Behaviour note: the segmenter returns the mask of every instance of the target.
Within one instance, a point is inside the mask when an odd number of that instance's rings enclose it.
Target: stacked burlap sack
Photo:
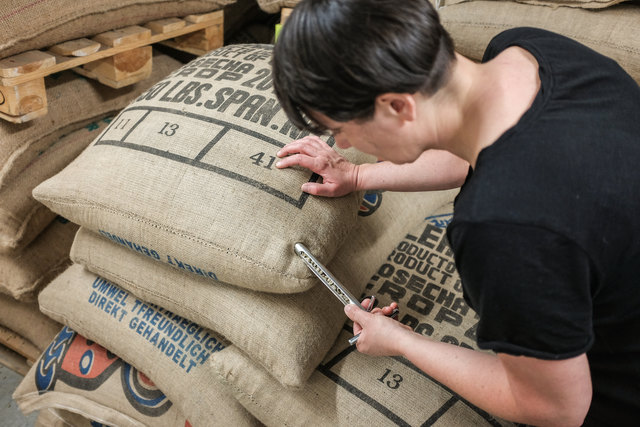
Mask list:
[[[0,294],[0,343],[25,358],[29,366],[34,363],[60,329],[61,325],[40,312],[37,302],[23,302],[15,300],[9,296]]]
[[[44,284],[63,269],[77,227],[63,220],[54,221],[56,215],[32,197],[31,192],[36,185],[60,171],[76,157],[108,124],[111,116],[159,79],[178,67],[180,63],[163,54],[156,58],[158,66],[149,80],[118,91],[69,73],[65,73],[47,78],[49,84],[50,114],[26,124],[0,123],[0,220],[0,292],[7,294],[18,300],[34,301],[37,293]]]
[[[454,40],[456,51],[469,58],[480,61],[486,47],[491,39],[500,32],[515,27],[527,26],[545,29],[567,36],[617,61],[636,81],[640,83],[640,4],[633,0],[511,0],[507,1],[487,0],[431,0],[438,10],[441,21]],[[278,13],[282,7],[295,7],[301,0],[258,0],[258,4],[265,12]]]
[[[41,314],[36,299],[39,292],[55,277],[70,265],[69,251],[78,226],[55,214],[31,197],[33,188],[65,167],[105,129],[114,115],[148,88],[183,64],[164,54],[154,53],[152,75],[144,81],[119,90],[112,89],[69,72],[44,77],[48,100],[48,115],[24,124],[0,122],[0,363],[24,375],[60,329],[61,325],[52,319]],[[84,4],[62,0],[39,2],[16,0],[0,4],[0,19],[4,24],[0,30],[0,59],[33,49],[42,49],[57,43],[129,25],[140,24],[160,18],[210,12],[233,2],[229,0],[167,1],[149,0],[145,1],[91,2]]]
[[[154,20],[171,17],[180,17],[192,14],[205,13],[221,9],[228,4],[235,3],[235,0],[120,0],[116,2],[108,0],[97,0],[82,2],[67,0],[48,0],[44,1],[22,0],[5,0],[0,3],[0,20],[3,24],[0,28],[0,58],[6,57],[30,50],[43,48],[63,42],[97,34],[107,31],[132,25],[138,25]]]
[[[352,335],[352,327],[346,326],[326,356],[301,389],[285,388],[236,346],[232,345],[211,362],[220,379],[248,410],[267,425],[314,425],[333,426],[388,425],[497,426],[512,425],[474,406],[428,376],[402,357],[373,357],[361,354],[347,342]],[[461,284],[446,237],[445,229],[452,216],[454,192],[449,194],[449,201],[427,217],[412,221],[407,234],[396,235],[394,248],[380,264],[365,286],[365,294],[377,296],[382,306],[397,300],[400,310],[399,320],[419,333],[435,340],[478,350],[475,343],[477,316],[464,301]]]
[[[183,64],[166,55],[156,53],[152,75],[148,79],[123,89],[112,89],[68,71],[45,78],[49,103],[49,113],[45,116],[24,124],[0,122],[0,345],[0,363],[24,376],[62,326],[52,319],[40,313],[36,299],[39,292],[55,277],[70,265],[69,251],[78,226],[55,214],[32,197],[33,188],[65,167],[105,129],[114,115],[157,81]],[[42,29],[15,19],[17,15],[6,16],[9,26],[21,22],[20,31],[2,36],[1,40],[14,43],[10,50],[2,50],[0,56],[34,47],[18,38],[24,31]],[[51,42],[45,34],[41,43]],[[5,9],[16,5],[3,3]],[[84,31],[95,31],[93,27]]]
[[[13,395],[23,411],[39,410],[39,423],[43,425],[79,426],[92,425],[91,421],[112,426],[188,426],[188,422],[178,407],[165,396],[148,377],[106,349],[65,326],[54,337],[38,361],[28,373]]]
[[[453,37],[456,49],[460,53],[475,60],[480,60],[488,43],[492,37],[504,30],[519,26],[528,26],[546,29],[569,37],[617,61],[636,81],[640,83],[640,5],[636,2],[621,0],[532,0],[510,1],[440,0],[438,10],[443,24]]]
[[[335,199],[308,196],[299,187],[320,177],[298,167],[279,171],[274,166],[278,149],[304,134],[292,126],[275,98],[271,83],[271,45],[234,45],[218,49],[172,73],[127,106],[74,162],[34,190],[35,198],[80,226],[71,250],[72,265],[39,294],[40,310],[145,373],[192,425],[301,424],[343,425],[366,422],[389,424],[404,420],[442,418],[452,425],[500,422],[467,404],[413,368],[398,371],[409,362],[347,358],[344,308],[293,252],[295,242],[302,242],[356,295],[361,296],[367,286],[385,302],[392,297],[401,302],[404,322],[436,338],[472,346],[473,313],[464,304],[442,229],[424,228],[427,215],[442,224],[457,191],[426,193],[358,193]],[[26,379],[13,396],[24,411],[49,408],[64,409],[94,419],[102,415],[45,398],[50,392],[37,392]],[[337,355],[356,363],[351,379],[336,377]],[[351,149],[341,152],[353,162],[375,161]],[[118,411],[142,423],[148,423],[134,406]],[[248,377],[233,365],[247,362]],[[415,391],[416,380],[429,393]],[[74,381],[67,379],[59,382],[61,389]],[[419,260],[412,246],[423,248]],[[292,396],[305,396],[308,401],[291,400]],[[326,378],[317,384],[320,370]],[[435,211],[446,204],[445,214]],[[383,278],[378,290],[373,282]],[[418,224],[420,231],[407,235]],[[64,351],[55,351],[58,362]],[[422,284],[428,291],[415,291]]]
[[[26,366],[32,364],[53,337],[60,325],[49,319],[56,328],[43,328],[36,301],[37,293],[70,264],[69,253],[78,226],[57,215],[32,197],[32,191],[38,184],[59,172],[84,150],[91,141],[105,129],[115,114],[152,85],[183,64],[166,55],[158,54],[154,58],[155,65],[151,77],[127,88],[116,90],[67,72],[45,78],[49,100],[49,113],[45,116],[24,124],[0,122],[0,302],[3,307],[0,311],[0,342],[3,346],[1,363],[23,374]],[[17,363],[16,356],[24,358],[24,363]]]

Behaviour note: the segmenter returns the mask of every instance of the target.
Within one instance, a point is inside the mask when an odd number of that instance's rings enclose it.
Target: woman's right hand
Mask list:
[[[346,305],[344,309],[345,313],[354,323],[353,330],[354,334],[360,334],[356,344],[358,351],[367,354],[377,356],[394,356],[402,354],[399,346],[400,338],[409,335],[417,336],[409,326],[401,323],[394,318],[388,317],[394,309],[398,308],[397,303],[393,302],[388,306],[381,308],[375,308],[371,312],[367,312],[368,302],[363,301],[364,310],[359,309],[356,305],[352,304]]]
[[[359,167],[339,154],[325,142],[316,136],[308,136],[285,145],[276,155],[282,159],[276,163],[276,167],[283,168],[294,166],[300,166],[310,170],[322,177],[322,182],[307,182],[302,185],[302,191],[313,195],[331,197],[340,197],[355,191],[357,187]]]

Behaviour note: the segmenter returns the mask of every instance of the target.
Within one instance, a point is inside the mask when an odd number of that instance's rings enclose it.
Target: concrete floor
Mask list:
[[[22,376],[7,368],[0,364],[0,426],[5,427],[34,427],[37,416],[37,412],[33,412],[27,416],[23,415],[15,402],[12,398],[12,394],[22,380]]]

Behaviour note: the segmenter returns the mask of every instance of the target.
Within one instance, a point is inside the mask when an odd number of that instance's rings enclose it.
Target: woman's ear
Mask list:
[[[376,113],[391,118],[395,118],[404,121],[415,121],[417,115],[416,100],[412,94],[402,93],[386,93],[379,95],[376,99]]]

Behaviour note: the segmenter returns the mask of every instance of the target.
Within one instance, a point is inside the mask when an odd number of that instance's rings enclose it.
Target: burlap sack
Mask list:
[[[196,426],[217,425],[249,426],[255,421],[238,403],[232,396],[221,390],[221,386],[211,381],[211,368],[207,360],[216,357],[225,350],[225,345],[216,333],[209,331],[186,319],[161,308],[140,301],[128,292],[74,264],[41,292],[39,299],[41,311],[120,356],[134,367],[146,374],[180,411]]]
[[[4,193],[11,185],[37,185],[33,181],[22,183],[23,178],[22,173],[44,152],[63,136],[99,120],[110,113],[114,114],[159,80],[183,64],[165,54],[155,54],[152,74],[148,79],[127,87],[119,89],[110,88],[97,82],[80,77],[70,71],[46,78],[47,94],[49,107],[47,115],[27,123],[19,124],[0,121],[0,191]],[[56,216],[47,209],[32,208],[25,216],[4,203],[0,204],[0,253],[5,253],[22,248],[32,241]]]
[[[304,242],[323,263],[331,260],[355,224],[361,195],[356,193],[339,198],[310,197],[301,191],[302,183],[320,178],[305,169],[292,168],[281,170],[274,168],[276,151],[302,134],[291,126],[274,95],[271,80],[271,45],[230,45],[211,52],[191,62],[149,90],[117,116],[104,133],[67,168],[34,189],[34,196],[53,210],[81,225],[127,243],[132,248],[192,274],[256,290],[283,293],[303,292],[316,284],[316,279],[296,257],[292,248],[295,242]],[[352,161],[359,162],[372,159],[352,149],[343,153]]]
[[[475,60],[480,60],[491,38],[506,29],[522,26],[538,27],[559,33],[574,39],[617,61],[636,81],[640,83],[640,9],[637,5],[623,4],[597,11],[568,8],[552,8],[501,1],[475,1],[441,8],[439,12],[443,25],[452,35],[457,52]]]
[[[30,245],[25,248],[8,255],[0,255],[0,293],[8,295],[15,299],[22,301],[35,301],[39,291],[56,276],[62,272],[70,264],[69,253],[78,226],[58,216]]]
[[[44,408],[39,411],[34,427],[100,427],[100,424],[72,412],[61,409],[51,408]]]
[[[95,0],[88,2],[80,2],[69,0],[49,0],[45,1],[23,0],[5,0],[0,3],[0,41],[0,57],[4,57],[28,50],[51,46],[60,42],[97,34],[109,30],[143,23],[162,18],[209,12],[220,9],[235,0],[188,0],[184,1],[150,0]]]
[[[53,340],[13,393],[13,397],[23,413],[28,414],[34,411],[52,408],[68,409],[86,418],[108,425],[129,426],[141,427],[146,425],[178,427],[185,426],[186,418],[174,404],[144,374],[104,348],[78,334],[65,326]]]
[[[109,123],[110,117],[104,119],[92,122],[81,129],[64,136],[41,151],[39,156],[23,169],[18,178],[10,181],[0,189],[0,226],[8,235],[17,236],[36,232],[40,229],[42,222],[36,220],[33,225],[31,220],[56,215],[32,197],[32,191],[35,186],[59,172],[75,158]]]
[[[555,7],[565,7],[589,9],[599,9],[608,7],[627,1],[633,1],[631,0],[512,0],[519,3]],[[468,2],[477,0],[436,0],[439,7],[449,6],[450,5]]]
[[[0,344],[0,364],[13,371],[20,375],[25,376],[28,372],[30,368],[25,357],[20,355],[12,350],[8,349],[5,345]]]
[[[381,425],[430,425],[453,426],[502,425],[506,424],[467,402],[420,371],[403,357],[374,357],[363,355],[347,343],[352,334],[349,326],[338,338],[334,346],[302,390],[293,391],[283,388],[236,347],[232,346],[211,361],[221,379],[250,412],[267,425],[326,426]],[[393,300],[399,301],[401,321],[420,333],[436,340],[462,346],[475,348],[474,336],[476,316],[463,301],[460,284],[446,240],[444,227],[451,217],[452,204],[448,204],[446,208],[426,220],[414,225],[412,232],[399,239],[395,248],[369,281],[366,292],[377,296],[383,305]]]
[[[319,285],[306,292],[295,294],[281,294],[261,293],[223,284],[214,287],[206,280],[160,264],[152,257],[135,254],[118,242],[81,228],[76,236],[71,252],[72,261],[83,265],[89,270],[118,284],[141,299],[158,305],[220,333],[245,352],[285,386],[301,386],[321,361],[334,342],[345,319],[341,304],[324,286]],[[455,191],[426,193],[371,193],[364,201],[362,209],[367,215],[360,218],[354,230],[329,266],[335,275],[356,295],[360,295],[368,279],[376,270],[400,237],[406,234],[408,227],[431,213],[453,196]]]
[[[0,293],[0,325],[9,329],[24,337],[35,345],[42,353],[46,348],[62,327],[63,326],[41,313],[36,302],[27,303],[18,301]]]
[[[280,12],[281,8],[286,7],[292,8],[296,6],[301,0],[256,0],[261,9],[268,13],[276,13]]]

